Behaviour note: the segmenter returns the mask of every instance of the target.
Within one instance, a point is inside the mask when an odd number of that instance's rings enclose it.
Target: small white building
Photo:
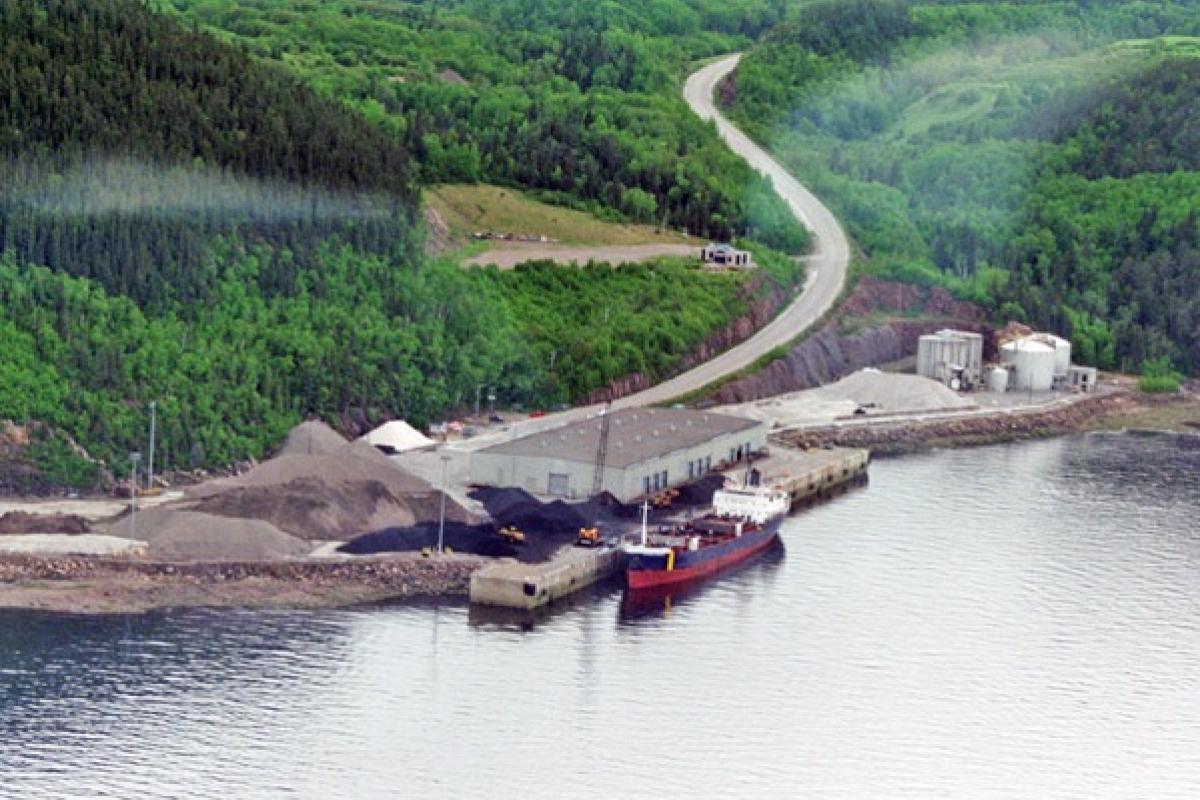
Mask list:
[[[706,264],[742,269],[746,269],[753,266],[752,254],[747,251],[737,249],[726,243],[713,243],[701,248],[701,261]]]
[[[765,422],[692,409],[629,408],[609,412],[609,430],[601,487],[623,503],[695,480],[724,464],[739,462],[765,448],[768,426]],[[579,500],[592,494],[604,417],[596,417],[514,439],[472,453],[470,467],[471,482],[478,485],[521,488],[532,493]]]

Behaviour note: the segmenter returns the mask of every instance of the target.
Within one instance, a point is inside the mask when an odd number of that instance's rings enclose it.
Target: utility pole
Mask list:
[[[440,456],[442,463],[442,487],[440,507],[437,552],[438,550],[439,555],[444,552],[444,529],[446,502],[446,498],[448,487],[448,464],[451,457],[445,453]]]
[[[131,468],[130,491],[130,539],[136,539],[136,504],[137,482],[137,467],[141,457],[141,453],[137,451],[130,452]]]
[[[151,414],[150,427],[148,459],[147,478],[147,489],[152,491],[153,487],[156,425],[156,401],[151,401],[149,405]]]

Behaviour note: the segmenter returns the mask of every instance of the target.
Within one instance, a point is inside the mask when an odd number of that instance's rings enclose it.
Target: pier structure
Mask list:
[[[470,602],[477,604],[522,609],[535,609],[571,594],[617,573],[623,565],[623,553],[613,545],[594,548],[566,546],[545,563],[529,564],[507,559],[485,566],[472,574],[469,590]]]
[[[870,459],[870,451],[858,448],[799,448],[772,440],[765,454],[756,456],[748,463],[722,471],[728,484],[742,484],[747,482],[752,471],[757,471],[760,484],[780,488],[789,494],[793,506],[860,478],[866,475]]]

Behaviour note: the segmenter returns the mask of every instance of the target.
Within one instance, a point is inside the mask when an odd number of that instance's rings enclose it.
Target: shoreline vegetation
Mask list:
[[[143,613],[154,610],[188,607],[297,608],[330,608],[438,596],[465,599],[471,574],[490,559],[460,554],[424,558],[418,553],[399,553],[385,556],[293,559],[268,561],[170,562],[125,558],[0,554],[0,607],[77,614]],[[1127,385],[1063,408],[1014,414],[1000,412],[983,416],[849,427],[834,433],[783,434],[788,443],[810,446],[838,445],[871,447],[873,455],[897,457],[934,448],[976,446],[1090,432],[1119,432],[1200,435],[1200,394],[1194,384],[1170,396],[1140,394]]]

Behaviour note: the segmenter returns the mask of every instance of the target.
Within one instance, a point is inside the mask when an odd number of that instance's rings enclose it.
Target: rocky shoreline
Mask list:
[[[876,456],[901,455],[937,447],[965,447],[1040,438],[1098,430],[1115,430],[1144,427],[1180,431],[1189,429],[1156,419],[1146,425],[1138,424],[1141,418],[1165,412],[1187,426],[1189,418],[1200,424],[1200,397],[1190,393],[1163,397],[1142,395],[1124,386],[1108,392],[1090,396],[1068,405],[1040,410],[1026,410],[969,416],[937,417],[890,422],[882,420],[868,424],[814,427],[780,433],[778,437],[787,444],[800,447],[818,447],[835,446],[868,448]]]
[[[375,556],[265,560],[169,561],[131,557],[101,557],[0,554],[0,608],[16,608],[85,614],[137,613],[156,609],[199,606],[301,608],[336,607],[399,599],[435,596],[466,597],[471,574],[491,559],[461,554],[433,558],[412,552]],[[1200,433],[1200,385],[1172,396],[1145,396],[1126,384],[1070,403],[1049,408],[952,417],[943,416],[791,430],[776,435],[786,443],[803,447],[843,446],[868,448],[878,456],[900,455],[936,447],[972,446],[1096,430],[1149,429]]]
[[[334,560],[312,559],[264,562],[199,562],[177,563],[71,556],[0,555],[0,607],[86,614],[139,612],[172,607],[280,607],[297,608],[338,607],[392,599],[437,596],[466,596],[471,575],[485,560],[468,554],[427,558],[408,553],[388,556]]]

